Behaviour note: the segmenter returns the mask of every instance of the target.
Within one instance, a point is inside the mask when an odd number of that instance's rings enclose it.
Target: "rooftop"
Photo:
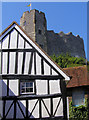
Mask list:
[[[81,86],[85,86],[89,85],[89,72],[87,71],[87,67],[85,66],[78,66],[80,67],[76,67],[64,68],[64,71],[70,75],[71,76],[72,76],[71,80],[68,82],[67,87],[68,88],[78,87]]]

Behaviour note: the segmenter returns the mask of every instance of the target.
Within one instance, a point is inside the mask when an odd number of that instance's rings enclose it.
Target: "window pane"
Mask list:
[[[30,85],[28,81],[26,84],[26,87],[30,87]]]
[[[22,89],[21,92],[24,93],[25,91],[25,89]]]
[[[30,92],[33,92],[33,88],[30,88]]]
[[[30,82],[30,87],[33,87],[33,82]]]
[[[23,89],[24,86],[25,88],[25,83],[23,82],[21,84]]]
[[[30,88],[26,88],[26,92],[30,92]]]

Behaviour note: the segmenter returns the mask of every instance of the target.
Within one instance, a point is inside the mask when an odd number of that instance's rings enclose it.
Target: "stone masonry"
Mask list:
[[[45,15],[43,12],[39,12],[39,11],[34,9],[34,10],[24,12],[20,20],[20,25],[33,40],[38,43],[41,48],[45,50],[45,52],[47,52],[50,56],[54,54],[56,55],[60,55],[62,53],[68,53],[72,55],[73,56],[77,57],[81,57],[85,58],[85,53],[83,40],[79,35],[75,36],[70,32],[66,34],[61,31],[60,33],[54,33],[54,31],[51,31],[47,30],[47,24],[46,20]]]

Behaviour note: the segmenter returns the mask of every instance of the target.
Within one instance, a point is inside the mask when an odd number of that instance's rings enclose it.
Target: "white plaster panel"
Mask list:
[[[36,80],[36,84],[37,94],[42,95],[43,94],[47,94],[47,80]]]
[[[49,115],[45,107],[44,106],[43,102],[42,105],[42,117],[49,117]],[[43,99],[44,102],[50,114],[50,99]]]
[[[50,67],[44,60],[44,74],[46,75],[50,75]]]
[[[14,106],[13,104],[6,118],[13,118],[14,112]],[[6,101],[6,106],[5,106],[6,108],[5,111],[6,109],[5,114],[6,114],[9,108],[13,101]]]
[[[10,43],[10,49],[15,49],[17,45],[17,34],[16,30],[13,30],[13,32],[11,32]]]
[[[28,74],[29,67],[30,57],[31,57],[31,53],[28,53],[27,51],[25,58],[25,63],[24,74]]]
[[[18,81],[19,80],[10,80],[9,83],[9,95],[12,96],[18,95],[18,90],[19,92],[18,88],[19,90]]]
[[[57,75],[59,74],[52,69],[52,75]]]
[[[59,80],[50,80],[49,84],[50,82],[50,94],[60,93],[60,91]]]
[[[7,96],[7,80],[3,80],[1,81],[2,83],[2,96]]]
[[[29,49],[27,48],[32,49],[32,47],[26,42],[26,47],[24,48]]]
[[[1,120],[1,116],[3,116],[3,102],[4,101],[0,100],[0,116],[1,114],[0,119]]]
[[[8,47],[9,35],[7,35],[3,40],[2,45],[2,49],[7,49]]]
[[[63,103],[61,98],[61,101],[56,113],[55,116],[63,116]],[[60,99],[60,97],[58,98],[54,98],[53,101],[53,112],[55,112],[57,106]]]
[[[16,53],[14,52],[12,53],[10,53],[10,57],[9,66],[9,72],[10,74],[14,74],[15,72],[15,59]]]
[[[2,81],[4,81],[0,79],[0,98],[2,95]]]
[[[20,106],[23,111],[24,115],[26,115],[26,103],[23,99],[23,101],[20,101],[18,100]],[[16,118],[23,118],[23,116],[17,104],[17,109]]]
[[[7,72],[7,52],[3,52],[3,57],[2,70],[2,74],[6,74]]]
[[[39,116],[39,101],[36,106],[35,110],[34,110],[32,115],[31,118],[38,118]],[[34,106],[37,101],[38,100],[30,100],[29,103],[29,112],[31,112],[34,107]]]
[[[41,75],[41,58],[36,52],[36,69],[37,75]]]
[[[22,70],[22,66],[23,58],[23,53],[19,52],[18,55],[18,74],[21,74]]]
[[[18,47],[20,49],[24,48],[24,40],[19,34],[19,38]]]

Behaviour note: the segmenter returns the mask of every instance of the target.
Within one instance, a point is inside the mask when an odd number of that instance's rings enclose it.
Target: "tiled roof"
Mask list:
[[[72,77],[70,81],[68,82],[67,87],[68,88],[74,87],[85,86],[89,85],[89,72],[87,71],[87,67],[85,66],[78,66],[80,67],[76,67],[64,68],[65,71]]]

